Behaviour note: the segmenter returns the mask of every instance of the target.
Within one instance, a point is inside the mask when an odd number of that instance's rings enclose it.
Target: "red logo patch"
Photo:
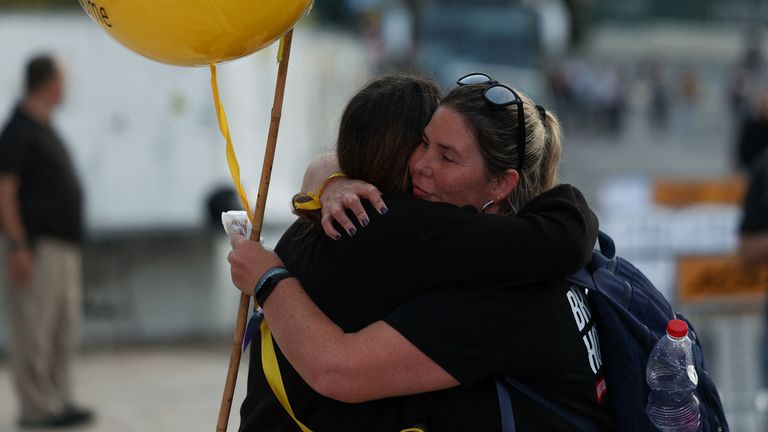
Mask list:
[[[607,391],[606,383],[604,377],[601,377],[596,383],[595,387],[596,389],[596,394],[598,402],[602,402],[602,400]]]

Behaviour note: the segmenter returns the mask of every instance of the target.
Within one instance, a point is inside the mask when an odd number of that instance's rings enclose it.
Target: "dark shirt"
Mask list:
[[[13,174],[19,179],[18,197],[22,221],[30,243],[41,237],[50,237],[75,243],[81,242],[83,233],[82,208],[82,192],[71,158],[62,141],[52,127],[38,123],[19,106],[16,109],[0,135],[0,174]]]
[[[538,284],[570,274],[585,264],[589,258],[596,237],[597,221],[579,192],[570,186],[563,185],[541,195],[524,207],[516,217],[481,215],[471,208],[422,201],[409,196],[385,196],[390,212],[383,217],[370,210],[371,224],[365,228],[358,227],[358,235],[337,242],[328,238],[320,231],[297,221],[284,235],[276,247],[276,251],[319,308],[346,332],[355,332],[376,321],[383,319],[410,300],[420,301],[421,295],[437,288],[436,297],[445,289],[471,293],[488,290],[498,293],[513,285]],[[313,430],[398,431],[430,416],[440,417],[439,410],[452,404],[459,404],[477,389],[464,387],[409,397],[390,398],[358,404],[347,404],[326,398],[313,391],[300,377],[278,350],[277,355],[289,400],[298,418]],[[241,431],[295,431],[296,426],[277,401],[266,383],[261,366],[260,347],[257,342],[251,349],[247,396],[241,408]],[[473,412],[463,412],[457,418],[473,418]],[[498,416],[485,422],[499,423]],[[454,310],[460,320],[460,307]],[[535,285],[547,291],[547,286]]]
[[[751,167],[749,175],[749,182],[744,203],[744,210],[742,223],[740,229],[742,233],[768,233],[768,150],[764,150],[760,156],[755,158]]]
[[[749,169],[755,158],[768,148],[768,119],[758,117],[745,120],[740,133],[737,149],[737,163],[739,168],[744,168]]]
[[[500,430],[500,416],[495,383],[489,376],[510,376],[526,384],[542,397],[569,411],[591,419],[604,431],[612,430],[613,424],[607,407],[602,401],[604,393],[599,392],[604,381],[597,331],[584,292],[569,286],[562,278],[554,281],[519,287],[478,285],[473,289],[452,289],[431,291],[393,311],[385,321],[465,386],[473,391],[471,398],[460,394],[446,403],[437,405],[428,417],[427,423],[433,431]],[[559,416],[513,388],[511,395],[517,431],[579,431]],[[541,272],[547,272],[547,268],[537,268]]]

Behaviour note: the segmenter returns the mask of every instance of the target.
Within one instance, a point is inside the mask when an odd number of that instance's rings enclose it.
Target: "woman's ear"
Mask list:
[[[505,171],[496,177],[495,184],[492,189],[494,196],[499,197],[508,197],[515,189],[519,182],[519,175],[518,170],[510,168]]]

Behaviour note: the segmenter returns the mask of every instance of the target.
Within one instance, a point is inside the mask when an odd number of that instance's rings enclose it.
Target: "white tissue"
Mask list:
[[[222,213],[222,223],[227,234],[231,241],[235,235],[240,235],[250,240],[252,229],[252,225],[245,211],[230,211]]]

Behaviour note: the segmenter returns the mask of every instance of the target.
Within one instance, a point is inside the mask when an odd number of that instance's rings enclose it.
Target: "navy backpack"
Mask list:
[[[623,432],[636,432],[657,431],[648,418],[644,411],[650,390],[646,382],[645,373],[648,356],[658,340],[665,335],[668,321],[675,318],[686,320],[689,326],[689,336],[693,341],[694,360],[699,379],[696,394],[700,402],[702,432],[729,432],[728,426],[718,391],[705,366],[702,348],[691,323],[681,315],[674,313],[668,301],[639,270],[626,260],[615,256],[614,240],[601,231],[598,237],[600,250],[594,251],[592,261],[589,265],[567,279],[572,284],[587,290],[587,297],[598,331],[607,389],[606,397],[614,416],[617,429]],[[596,431],[596,427],[591,420],[570,412],[545,399],[524,384],[509,377],[497,380],[503,432],[515,432],[512,407],[509,397],[509,385],[553,411],[581,430]]]

